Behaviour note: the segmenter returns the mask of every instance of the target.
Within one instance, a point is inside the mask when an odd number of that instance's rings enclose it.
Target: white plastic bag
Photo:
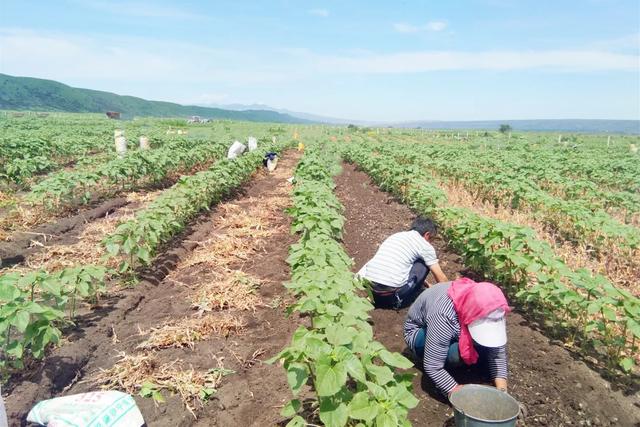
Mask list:
[[[246,149],[245,145],[236,140],[229,148],[227,158],[230,159],[234,159],[241,155]]]
[[[101,391],[65,396],[42,401],[32,408],[27,417],[27,421],[49,427],[70,427],[74,426],[95,427],[141,427],[145,422],[132,396],[118,391]]]
[[[127,150],[127,141],[125,137],[123,136],[119,136],[115,138],[115,144],[116,152],[119,156],[123,156],[126,154]]]
[[[0,390],[0,427],[8,427],[8,422],[6,414],[6,412],[3,399],[1,393],[1,387]]]
[[[257,138],[256,138],[252,136],[248,138],[248,147],[249,151],[255,151],[253,150],[257,149]]]

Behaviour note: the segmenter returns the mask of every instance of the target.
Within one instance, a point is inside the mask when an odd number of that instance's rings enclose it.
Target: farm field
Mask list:
[[[508,316],[510,393],[525,406],[520,425],[638,425],[640,421],[639,379],[640,342],[640,156],[629,148],[639,137],[582,135],[510,134],[267,124],[221,121],[188,125],[180,120],[152,119],[117,122],[86,114],[51,114],[45,117],[0,117],[0,257],[0,343],[2,390],[12,425],[23,425],[29,408],[42,399],[100,389],[114,389],[132,393],[149,426],[308,425],[349,426],[452,425],[452,410],[411,360],[401,334],[406,311],[372,309],[362,283],[352,277],[389,234],[406,229],[417,213],[434,218],[442,230],[435,243],[444,271],[451,279],[462,275],[494,281],[504,289],[516,311]],[[235,139],[244,142],[251,136],[258,138],[258,150],[227,161],[226,150]],[[122,157],[114,149],[114,132],[122,128],[130,148]],[[281,155],[276,171],[262,169],[262,157],[269,150]],[[149,138],[151,149],[136,148],[141,135]],[[488,382],[465,372],[462,382]]]

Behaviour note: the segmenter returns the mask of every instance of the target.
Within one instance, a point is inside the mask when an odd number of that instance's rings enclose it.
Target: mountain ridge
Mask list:
[[[102,113],[109,111],[119,111],[126,116],[185,117],[194,115],[212,119],[245,120],[249,121],[304,124],[317,123],[336,125],[352,124],[362,126],[417,128],[440,130],[497,130],[501,124],[508,124],[516,131],[607,133],[640,134],[640,120],[574,119],[488,120],[442,120],[378,121],[351,120],[293,111],[281,108],[276,108],[263,104],[219,104],[185,105],[163,101],[153,101],[131,96],[90,89],[75,88],[56,81],[29,77],[18,77],[0,73],[0,109],[13,110],[82,112]]]
[[[242,120],[262,122],[293,123],[309,123],[311,121],[272,111],[258,110],[235,111],[197,106],[188,106],[162,101],[153,101],[126,95],[120,95],[110,92],[72,87],[57,81],[30,77],[18,77],[0,73],[0,109],[15,110],[57,111],[87,113],[103,113],[107,111],[117,111],[127,116],[145,116],[166,117],[189,116],[196,115],[204,118]]]

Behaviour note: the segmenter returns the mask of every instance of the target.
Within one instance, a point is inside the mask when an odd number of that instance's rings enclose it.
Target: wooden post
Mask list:
[[[607,142],[607,148],[611,147],[610,146],[611,137],[612,136],[608,135]]]
[[[560,133],[558,136],[558,143],[561,143],[562,137],[562,136]]]

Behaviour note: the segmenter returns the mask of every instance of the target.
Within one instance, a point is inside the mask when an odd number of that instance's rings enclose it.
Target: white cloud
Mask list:
[[[330,12],[326,9],[316,8],[308,10],[310,11],[307,12],[312,15],[325,18],[329,16]]]
[[[228,49],[216,49],[206,46],[169,41],[130,37],[77,36],[72,34],[30,31],[19,29],[0,29],[0,44],[1,48],[0,73],[21,76],[29,76],[56,80],[75,86],[106,90],[154,99],[167,99],[180,100],[193,99],[200,94],[226,92],[241,88],[272,86],[288,82],[296,77],[296,70],[282,69],[279,63],[268,61],[272,52],[257,51],[250,53]]]
[[[252,50],[216,49],[208,46],[145,38],[94,36],[0,28],[0,41],[1,51],[0,72],[13,75],[53,79],[76,86],[107,90],[154,99],[168,99],[201,103],[215,103],[236,101],[239,93],[250,93],[267,89],[283,92],[301,82],[320,82],[337,74],[351,74],[365,77],[369,74],[411,74],[455,70],[469,71],[482,70],[505,72],[527,70],[580,73],[605,70],[638,72],[640,68],[640,55],[636,52],[615,52],[602,49],[518,51],[426,51],[383,53],[350,50],[331,55],[321,54],[306,48],[256,48]]]
[[[443,21],[429,21],[425,26],[426,30],[434,32],[437,32],[442,31],[447,28],[447,23]]]
[[[509,71],[531,69],[545,69],[566,72],[585,72],[607,70],[637,71],[640,67],[640,57],[635,55],[612,53],[604,51],[576,50],[548,50],[546,51],[498,51],[473,52],[455,51],[430,51],[354,56],[317,56],[308,59],[315,61],[322,69],[353,73],[414,73],[455,70],[484,70]]]
[[[430,21],[425,24],[417,26],[415,25],[403,22],[393,24],[394,30],[400,33],[409,33],[432,32],[439,32],[445,30],[448,26],[447,22],[443,21]]]

